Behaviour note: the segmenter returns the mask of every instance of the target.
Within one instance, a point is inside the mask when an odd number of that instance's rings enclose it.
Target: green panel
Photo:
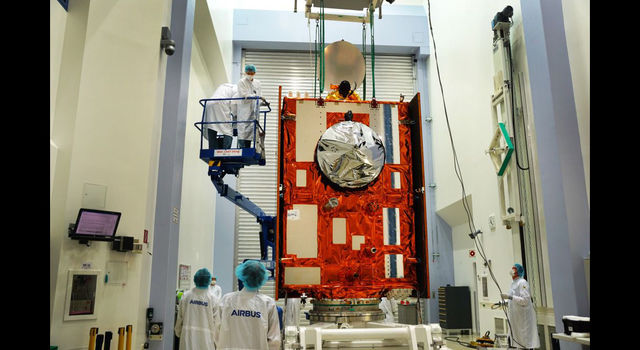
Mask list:
[[[498,177],[503,175],[510,160],[512,154],[514,150],[514,147],[510,140],[508,132],[505,127],[504,123],[498,123],[501,131],[506,143],[507,147],[507,153],[504,159],[500,169],[498,173]]]

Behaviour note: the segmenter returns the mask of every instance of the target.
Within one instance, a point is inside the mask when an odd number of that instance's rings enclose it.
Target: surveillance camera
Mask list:
[[[162,27],[161,38],[161,47],[164,48],[166,54],[170,56],[171,54],[172,56],[175,51],[175,41],[171,39],[171,33],[169,28],[167,27]]]
[[[175,42],[172,40],[170,40],[170,42],[165,44],[164,47],[163,45],[166,54],[170,56],[174,54],[175,52]]]

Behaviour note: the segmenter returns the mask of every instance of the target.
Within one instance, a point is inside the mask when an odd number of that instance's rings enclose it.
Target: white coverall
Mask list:
[[[228,100],[224,101],[206,101],[205,122],[228,122],[232,121],[230,113],[235,113],[236,104],[232,104],[232,100]],[[224,83],[218,87],[210,98],[212,99],[227,98],[233,98],[237,93],[237,85],[230,83]],[[213,124],[205,124],[205,127],[217,131],[218,135],[222,135],[233,136],[233,123],[217,123]],[[204,135],[208,140],[208,133],[205,131]]]
[[[385,318],[384,323],[395,323],[395,321],[393,313],[393,306],[391,300],[385,297],[382,297],[380,302],[379,307],[384,313],[385,314]]]
[[[510,291],[507,293],[513,298],[508,301],[508,311],[513,337],[511,345],[520,348],[540,348],[540,342],[537,330],[536,314],[531,300],[529,284],[525,279],[519,277],[512,281]]]
[[[274,299],[268,296],[261,294],[256,291],[247,291],[243,290],[225,294],[222,298],[219,305],[220,310],[219,314],[220,319],[216,328],[217,350],[280,350],[281,339],[278,313]]]
[[[221,287],[216,284],[217,285],[211,285],[210,287],[210,291],[219,299],[223,298],[222,297],[222,291]]]
[[[259,109],[260,100],[252,99],[246,100],[234,100],[237,105],[237,121],[251,121],[256,120]],[[237,84],[237,92],[233,97],[244,97],[242,98],[261,96],[261,85],[260,81],[254,78],[252,82],[249,76],[244,76]],[[253,141],[253,137],[254,123],[237,123],[238,139],[241,140],[249,140]]]
[[[184,350],[214,349],[215,312],[219,303],[219,299],[212,294],[208,289],[201,289],[195,287],[184,293],[179,305],[174,329],[175,333],[180,339],[179,349]]]
[[[301,298],[288,298],[284,312],[284,316],[283,325],[284,327],[289,326],[299,326],[301,305]]]

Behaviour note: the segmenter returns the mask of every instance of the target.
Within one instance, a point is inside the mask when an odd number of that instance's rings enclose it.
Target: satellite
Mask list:
[[[311,322],[347,322],[351,325],[385,318],[378,306],[381,298],[429,297],[428,263],[420,98],[418,93],[411,101],[352,101],[283,97],[279,103],[278,184],[279,188],[275,254],[276,268],[276,293],[278,298],[292,298],[304,296],[312,298],[313,309],[309,314]],[[325,48],[327,84],[335,84],[345,79],[360,84],[364,75],[364,61],[361,53],[348,42],[338,41]]]

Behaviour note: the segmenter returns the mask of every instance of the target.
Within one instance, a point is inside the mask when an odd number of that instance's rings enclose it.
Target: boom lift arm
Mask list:
[[[268,246],[275,252],[275,216],[267,215],[261,208],[239,192],[225,184],[223,180],[226,174],[238,175],[240,169],[245,166],[266,164],[264,154],[264,127],[266,127],[266,114],[271,111],[270,104],[266,104],[267,110],[259,110],[261,97],[236,98],[204,99],[199,101],[203,108],[202,121],[194,124],[201,133],[201,141],[200,158],[209,165],[208,173],[214,186],[220,195],[257,218],[257,222],[261,225],[260,238],[261,261],[271,273],[271,278],[275,278],[275,267],[274,254],[269,260],[268,253]],[[217,122],[206,122],[206,115],[207,103],[211,101],[256,99],[256,119],[251,121],[244,121],[244,123],[254,123],[254,129],[252,146],[248,148],[214,149],[203,148],[204,128],[200,127],[209,124],[220,124],[225,123],[232,124],[243,123],[243,121]],[[259,113],[263,113],[264,117],[262,127],[259,122]]]

